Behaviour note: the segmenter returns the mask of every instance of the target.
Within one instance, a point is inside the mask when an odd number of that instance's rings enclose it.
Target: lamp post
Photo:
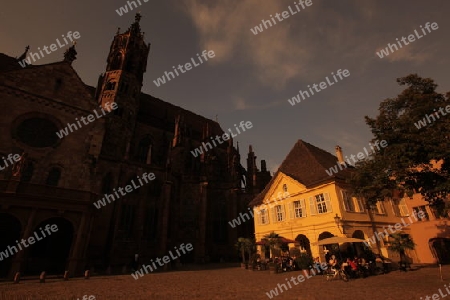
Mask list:
[[[342,227],[342,231],[340,227],[341,221],[341,216],[340,218],[336,212],[336,216],[334,218],[336,224],[341,233],[345,233],[343,231],[343,225]]]

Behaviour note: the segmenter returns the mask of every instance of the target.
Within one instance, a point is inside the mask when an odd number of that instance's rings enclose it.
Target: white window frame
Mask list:
[[[291,218],[302,218],[306,217],[306,208],[305,199],[301,199],[292,202],[291,211],[292,213]]]
[[[314,196],[316,204],[318,214],[328,213],[327,209],[325,201],[325,198],[323,194],[319,194]]]
[[[259,221],[259,225],[264,225],[269,224],[268,211],[267,209],[261,209],[259,214],[259,218],[258,218],[260,222]]]
[[[281,222],[285,220],[285,215],[284,206],[280,204],[274,207],[275,218],[276,222]]]

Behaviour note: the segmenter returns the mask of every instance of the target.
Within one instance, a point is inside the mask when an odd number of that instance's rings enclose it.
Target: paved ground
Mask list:
[[[0,283],[0,300],[8,300],[42,300],[71,300],[82,299],[83,295],[94,295],[96,300],[125,299],[270,299],[265,293],[275,288],[279,284],[286,283],[285,279],[300,275],[301,271],[277,274],[271,274],[267,271],[249,271],[235,267],[227,268],[192,271],[178,271],[163,273],[149,274],[135,281],[130,275],[102,277],[93,277],[88,280],[75,278],[67,282],[56,280],[48,280],[46,284],[41,284],[36,281],[23,281],[19,284]],[[346,283],[340,280],[328,282],[320,275],[297,284],[291,283],[292,288],[274,297],[278,300],[284,299],[311,300],[325,299],[330,300],[338,299],[365,300],[370,299],[395,300],[425,299],[426,294],[431,296],[440,289],[446,294],[444,284],[450,285],[450,266],[443,266],[444,281],[440,281],[438,268],[425,268],[405,273],[398,271],[383,275],[353,280]]]

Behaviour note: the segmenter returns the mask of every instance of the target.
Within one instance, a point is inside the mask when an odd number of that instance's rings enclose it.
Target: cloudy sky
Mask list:
[[[143,16],[141,23],[147,41],[152,44],[143,91],[164,100],[214,120],[218,119],[224,131],[241,121],[251,121],[254,127],[236,138],[240,142],[241,154],[245,154],[250,143],[259,159],[266,159],[270,170],[274,172],[299,138],[334,154],[334,145],[341,145],[345,155],[356,154],[367,145],[372,136],[364,120],[365,115],[376,116],[379,102],[386,98],[395,97],[403,88],[396,83],[396,78],[413,73],[434,79],[440,92],[450,91],[449,69],[450,55],[450,2],[445,0],[422,1],[414,0],[350,0],[338,1],[312,0],[312,5],[256,35],[249,30],[278,13],[297,9],[292,0],[151,0],[121,16],[115,11],[128,2],[120,0],[106,1],[23,0],[4,3],[0,11],[0,52],[16,57],[22,53],[26,44],[31,46],[30,51],[54,43],[56,39],[69,31],[79,31],[81,36],[77,43],[78,58],[73,65],[85,83],[95,86],[99,74],[104,72],[110,44],[118,28],[127,29],[134,20],[135,13],[140,11]],[[152,82],[177,64],[184,64],[204,50],[214,50],[216,57],[159,87]],[[287,101],[309,85],[318,84],[339,69],[348,69],[351,75],[293,106]],[[422,37],[384,58],[377,57],[376,52],[399,39],[414,33],[416,29]],[[57,50],[35,63],[44,64],[61,60],[64,50]],[[436,22],[439,28],[424,36],[420,28],[428,22]]]

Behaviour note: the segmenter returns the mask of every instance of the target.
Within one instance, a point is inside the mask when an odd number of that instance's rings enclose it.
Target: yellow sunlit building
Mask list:
[[[368,240],[373,239],[371,245],[372,249],[376,254],[380,250],[382,255],[396,261],[400,260],[397,254],[393,253],[387,249],[386,241],[388,233],[396,232],[410,234],[410,226],[403,225],[418,222],[411,216],[405,198],[399,198],[385,199],[372,208],[373,222],[371,219],[363,199],[351,197],[346,179],[351,175],[351,169],[343,167],[336,173],[331,173],[330,168],[335,167],[338,161],[343,162],[343,155],[340,146],[335,147],[337,157],[302,140],[298,140],[266,187],[250,204],[254,211],[255,221],[255,236],[257,241],[262,241],[265,236],[273,232],[287,239],[296,240],[289,247],[296,247],[317,257],[324,261],[324,246],[315,245],[318,241],[333,236],[350,237]],[[354,254],[361,254],[363,243],[355,243],[352,250]],[[259,252],[267,258],[270,254],[266,246],[260,244]],[[414,262],[418,261],[417,252],[410,250],[407,254]],[[391,226],[397,223],[403,224],[395,228]],[[379,250],[375,239],[379,240]],[[374,237],[374,231],[380,233]],[[390,224],[391,231],[388,230]]]

